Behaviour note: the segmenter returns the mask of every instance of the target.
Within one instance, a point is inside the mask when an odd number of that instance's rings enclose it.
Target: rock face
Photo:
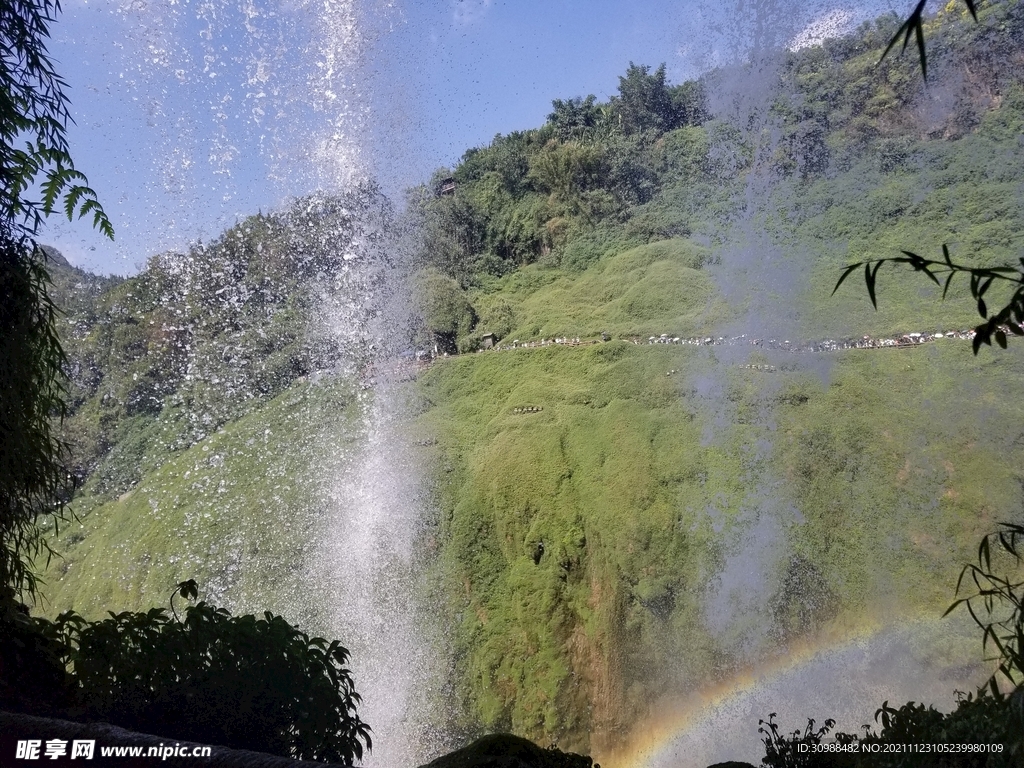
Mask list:
[[[526,739],[509,734],[493,734],[484,737],[461,749],[436,759],[422,768],[597,768],[590,757],[560,751],[554,748],[544,749]]]

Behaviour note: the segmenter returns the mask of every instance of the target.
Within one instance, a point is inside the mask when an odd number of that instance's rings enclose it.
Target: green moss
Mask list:
[[[1020,499],[1019,470],[1024,454],[1021,438],[1024,360],[1015,352],[978,362],[965,343],[937,343],[927,349],[852,352],[840,358],[828,387],[805,381],[803,393],[807,401],[792,400],[779,406],[779,425],[783,435],[778,447],[779,464],[804,519],[790,531],[795,550],[811,562],[826,565],[825,579],[847,607],[862,606],[891,597],[906,605],[938,610],[949,603],[960,565],[971,559],[978,540],[1002,519],[1014,519]]]
[[[783,510],[783,557],[764,594],[772,603],[770,637],[814,632],[836,618],[848,623],[878,610],[941,612],[949,602],[960,564],[970,557],[979,535],[1015,509],[1022,449],[1012,425],[1022,422],[1024,360],[1012,352],[979,364],[963,341],[914,348],[837,354],[828,384],[790,363],[771,373],[726,366],[700,348],[610,342],[589,347],[525,349],[449,360],[434,366],[419,383],[432,408],[421,418],[421,427],[437,435],[448,471],[439,490],[439,563],[453,617],[460,695],[470,720],[585,750],[590,734],[626,727],[659,695],[701,684],[727,661],[728,637],[715,635],[706,624],[705,604],[725,559],[724,545],[742,536],[754,508]],[[711,379],[721,395],[697,395],[696,382]],[[764,363],[764,356],[752,352],[749,363]]]
[[[148,473],[132,490],[109,502],[85,497],[75,504],[80,520],[62,529],[54,544],[62,558],[53,560],[45,571],[44,612],[50,616],[71,608],[90,618],[100,618],[106,611],[141,610],[164,604],[175,583],[194,577],[211,599],[236,611],[273,611],[308,622],[306,601],[299,599],[304,590],[306,557],[316,540],[317,525],[325,503],[321,481],[327,469],[323,464],[342,454],[359,436],[358,421],[361,409],[353,387],[340,383],[298,383],[251,414],[227,426]]]
[[[663,333],[688,336],[703,332],[726,316],[726,309],[709,276],[701,268],[712,259],[711,252],[685,239],[674,238],[607,255],[579,274],[539,265],[527,266],[480,291],[473,301],[483,317],[488,317],[497,306],[511,307],[515,322],[505,336],[524,340],[564,336],[592,338],[605,332],[617,337],[659,335]]]
[[[713,661],[710,641],[701,631],[700,600],[718,552],[707,507],[717,500],[729,515],[735,513],[744,492],[736,460],[712,446],[701,447],[702,426],[668,370],[694,371],[702,365],[695,350],[681,347],[639,347],[619,341],[588,348],[527,350],[479,355],[436,365],[422,380],[423,391],[437,406],[422,418],[435,430],[452,471],[442,493],[441,562],[449,577],[449,598],[458,618],[457,643],[465,694],[486,727],[509,727],[536,737],[556,735],[571,747],[586,747],[587,732],[598,723],[619,728],[669,682],[657,671],[672,665],[692,684],[708,673]],[[604,699],[585,703],[601,687]],[[527,404],[540,411],[516,412]]]

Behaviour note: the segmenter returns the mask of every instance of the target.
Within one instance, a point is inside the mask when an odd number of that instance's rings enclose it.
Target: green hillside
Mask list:
[[[877,313],[854,280],[830,296],[842,264],[912,250],[934,257],[945,242],[968,265],[1012,263],[1024,253],[1024,70],[1024,3],[1008,1],[983,8],[978,24],[950,13],[929,24],[930,76],[947,87],[926,91],[914,58],[880,57],[899,22],[887,16],[838,41],[779,55],[776,86],[741,125],[711,97],[738,73],[719,71],[673,86],[662,69],[631,64],[607,104],[592,97],[557,100],[544,126],[495,138],[413,191],[401,223],[374,189],[245,220],[208,247],[155,260],[136,278],[88,286],[67,300],[74,401],[65,427],[82,488],[73,505],[81,517],[54,540],[64,556],[46,569],[45,612],[137,609],[163,603],[174,583],[190,577],[232,610],[271,610],[317,626],[327,599],[302,599],[331,481],[365,438],[373,375],[398,368],[400,400],[417,404],[408,435],[434,460],[418,541],[450,679],[437,697],[437,720],[461,733],[506,730],[563,748],[605,754],[664,702],[723,678],[781,646],[943,610],[980,536],[1004,520],[1021,520],[1024,455],[1024,356],[1020,345],[974,357],[968,340],[945,338],[907,347],[809,353],[749,342],[780,332],[799,343],[970,328],[978,316],[962,284],[942,303],[921,276],[882,272]],[[377,295],[383,265],[398,264],[395,305],[411,290],[411,326],[376,306],[365,314],[387,327],[386,336],[328,334],[331,310]],[[362,271],[344,266],[345,247],[360,241],[360,215],[422,239],[411,255],[384,237]],[[979,655],[935,643],[942,665],[969,671]],[[721,344],[646,343],[661,336]]]
[[[45,613],[52,615],[71,608],[89,618],[102,618],[107,610],[121,611],[165,604],[172,585],[195,577],[211,600],[236,612],[272,610],[306,626],[316,618],[315,607],[303,598],[309,578],[309,557],[318,543],[329,490],[324,484],[363,436],[363,403],[354,386],[340,381],[298,382],[262,407],[233,422],[148,473],[136,486],[113,500],[77,506],[79,520],[61,529],[56,547],[64,557],[52,562],[47,574]]]
[[[972,556],[979,535],[1019,513],[1024,358],[1015,352],[979,366],[966,343],[949,341],[915,349],[847,352],[834,355],[828,384],[821,381],[797,355],[772,358],[779,368],[771,373],[743,367],[767,359],[753,351],[727,365],[708,349],[614,342],[579,348],[521,349],[438,363],[421,381],[434,407],[425,417],[454,471],[446,476],[439,502],[440,563],[450,586],[462,696],[472,720],[577,748],[606,748],[661,695],[685,693],[739,660],[742,637],[752,629],[740,622],[716,633],[708,626],[706,608],[725,556],[751,523],[751,509],[785,510],[783,538],[774,545],[784,556],[766,561],[765,611],[748,617],[766,632],[765,645],[824,630],[827,626],[946,608],[961,564]],[[709,376],[722,388],[713,398],[701,397],[696,388]]]
[[[712,260],[711,252],[681,237],[640,246],[607,256],[580,274],[538,265],[528,265],[507,276],[488,283],[474,294],[474,302],[483,318],[507,323],[501,330],[503,338],[537,339],[548,336],[592,338],[606,333],[617,337],[660,335],[667,330],[692,337],[713,328],[728,316],[728,309],[715,290],[714,282],[701,268]]]
[[[999,520],[1020,520],[1021,352],[975,359],[967,342],[945,339],[915,348],[796,355],[742,343],[705,347],[627,343],[656,336],[762,335],[788,317],[787,336],[798,341],[944,331],[977,323],[965,286],[955,284],[944,304],[925,282],[882,272],[877,313],[855,284],[829,296],[843,263],[913,250],[933,256],[949,241],[958,258],[972,264],[1012,263],[1024,246],[1019,181],[1024,175],[1024,89],[1010,59],[983,59],[1020,43],[991,31],[1022,28],[1020,4],[999,5],[975,27],[949,18],[934,27],[936,69],[973,65],[990,77],[988,97],[965,86],[922,129],[924,95],[913,60],[878,59],[893,30],[884,19],[849,38],[786,56],[780,92],[759,129],[746,134],[700,110],[668,113],[659,130],[622,129],[601,116],[632,108],[633,84],[646,78],[651,114],[677,94],[655,73],[632,66],[605,112],[590,112],[592,99],[558,103],[545,126],[471,150],[450,174],[456,191],[425,199],[429,268],[449,275],[448,293],[461,291],[460,319],[425,317],[434,338],[471,352],[492,332],[503,349],[436,364],[421,380],[448,472],[438,493],[440,557],[454,626],[460,701],[467,721],[605,754],[664,697],[680,696],[783,641],[946,608],[961,565]],[[759,580],[723,620],[718,579],[746,545]],[[613,341],[580,347],[531,345],[556,338],[595,341],[604,333]],[[715,75],[686,87],[699,98],[716,84]],[[767,544],[746,539],[747,531],[771,533]],[[738,295],[737,284],[762,295]]]

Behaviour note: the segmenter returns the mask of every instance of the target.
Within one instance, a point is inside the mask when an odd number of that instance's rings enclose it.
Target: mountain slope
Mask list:
[[[324,379],[316,383],[298,382],[262,407],[229,424],[144,475],[138,484],[118,498],[84,507],[77,521],[63,527],[55,543],[63,558],[53,561],[46,573],[45,610],[52,615],[71,608],[90,618],[101,618],[107,610],[139,610],[164,603],[176,583],[194,577],[209,600],[237,612],[272,610],[308,627],[323,607],[307,600],[311,556],[316,550],[329,498],[328,480],[363,437],[363,399],[352,384]]]

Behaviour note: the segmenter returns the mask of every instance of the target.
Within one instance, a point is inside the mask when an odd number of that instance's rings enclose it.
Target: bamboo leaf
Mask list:
[[[833,290],[831,295],[834,295],[839,288],[849,275],[861,265],[861,263],[855,263],[857,264],[850,265],[846,268],[841,276],[838,280]]]
[[[954,271],[950,271],[949,276],[948,274],[943,290],[942,297],[943,301],[945,299],[950,285],[953,278],[956,273]]]
[[[903,50],[905,51],[911,35],[914,29],[920,22],[926,0],[920,0],[914,10],[895,34],[884,51],[880,61],[884,60],[902,36],[904,37]]]
[[[875,289],[875,274],[871,269],[871,262],[865,262],[865,280],[869,297],[873,307],[877,310],[877,303]]]
[[[919,53],[922,72],[922,78],[927,82],[927,65],[923,25],[923,21],[919,14],[915,28],[916,40]],[[925,0],[922,0],[922,9]]]

